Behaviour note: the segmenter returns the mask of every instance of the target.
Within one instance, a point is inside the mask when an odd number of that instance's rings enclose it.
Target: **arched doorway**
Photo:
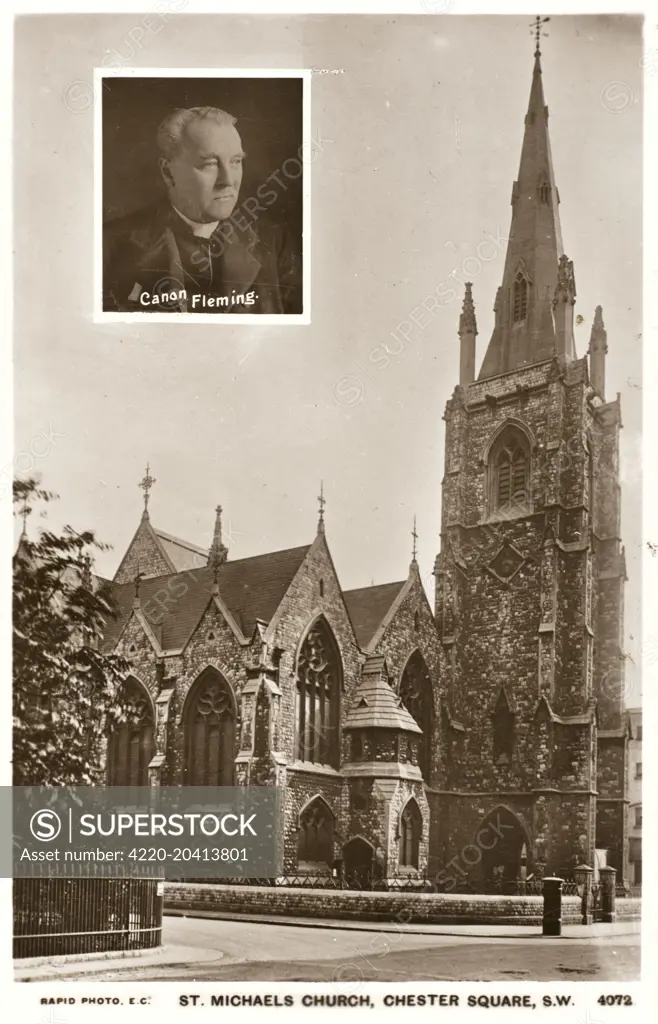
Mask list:
[[[374,879],[374,856],[375,852],[372,845],[360,837],[355,837],[347,842],[343,848],[344,877],[347,884],[350,888],[361,889],[369,889]]]
[[[521,878],[522,861],[525,862],[525,853],[531,847],[524,827],[514,813],[504,806],[499,806],[487,814],[478,827],[474,843],[482,853],[481,870],[483,880],[492,884],[513,882]]]

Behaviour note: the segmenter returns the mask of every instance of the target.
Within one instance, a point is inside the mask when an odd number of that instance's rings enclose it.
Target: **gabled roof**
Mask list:
[[[139,526],[128,547],[114,576],[114,580],[119,583],[132,583],[138,574],[143,578],[152,577],[162,577],[175,571],[176,567],[165,550],[162,542],[152,525],[147,510],[142,516]]]
[[[251,636],[257,621],[269,622],[308,552],[310,545],[274,552],[222,564],[218,569],[219,596],[233,616],[245,637]],[[178,650],[184,647],[197,626],[213,595],[213,568],[205,567],[142,580],[139,590],[140,609],[164,650]],[[135,583],[130,582],[121,584],[112,583],[111,588],[118,610],[118,618],[108,623],[105,639],[110,647],[116,643],[132,612],[135,594]]]
[[[366,648],[407,581],[403,581],[346,591],[342,594],[358,641],[362,649]]]

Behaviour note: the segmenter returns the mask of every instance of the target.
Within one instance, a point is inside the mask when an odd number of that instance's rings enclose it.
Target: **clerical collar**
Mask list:
[[[219,225],[219,221],[209,223],[205,222],[200,223],[192,220],[187,217],[182,213],[172,204],[172,207],[176,213],[192,230],[194,235],[198,237],[209,238]]]

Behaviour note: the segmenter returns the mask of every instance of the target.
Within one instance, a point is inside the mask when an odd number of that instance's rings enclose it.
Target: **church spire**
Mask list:
[[[548,110],[544,100],[539,36],[543,20],[536,19],[534,29],[536,38],[533,73],[518,175],[512,190],[512,218],[502,282],[496,297],[494,330],[479,375],[481,379],[559,355],[567,359],[575,358],[573,335],[567,327],[573,296],[558,295],[559,310],[555,302],[560,258],[564,256],[559,216],[559,197],[555,183],[548,128]],[[569,282],[573,281],[573,267],[568,266]],[[553,312],[561,317],[557,331]]]
[[[228,548],[224,545],[222,535],[222,520],[221,518],[223,510],[221,505],[218,505],[215,510],[216,514],[212,543],[209,552],[207,564],[213,567],[215,573],[219,566],[227,561],[228,553]]]

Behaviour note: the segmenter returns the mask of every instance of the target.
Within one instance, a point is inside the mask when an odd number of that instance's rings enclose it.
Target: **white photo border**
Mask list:
[[[300,78],[302,82],[302,149],[311,144],[311,88],[312,70],[295,68],[243,68],[95,67],[94,72],[93,213],[93,322],[97,324],[118,323],[144,324],[151,323],[210,324],[209,314],[176,312],[151,312],[137,313],[104,311],[102,307],[102,249],[103,245],[102,180],[102,102],[103,80],[110,78],[206,78],[210,79],[237,78]],[[229,313],[221,315],[221,325],[275,326],[306,325],[311,324],[311,270],[310,266],[311,232],[310,202],[311,194],[310,169],[311,161],[305,161],[305,171],[302,181],[302,313],[262,314]]]

